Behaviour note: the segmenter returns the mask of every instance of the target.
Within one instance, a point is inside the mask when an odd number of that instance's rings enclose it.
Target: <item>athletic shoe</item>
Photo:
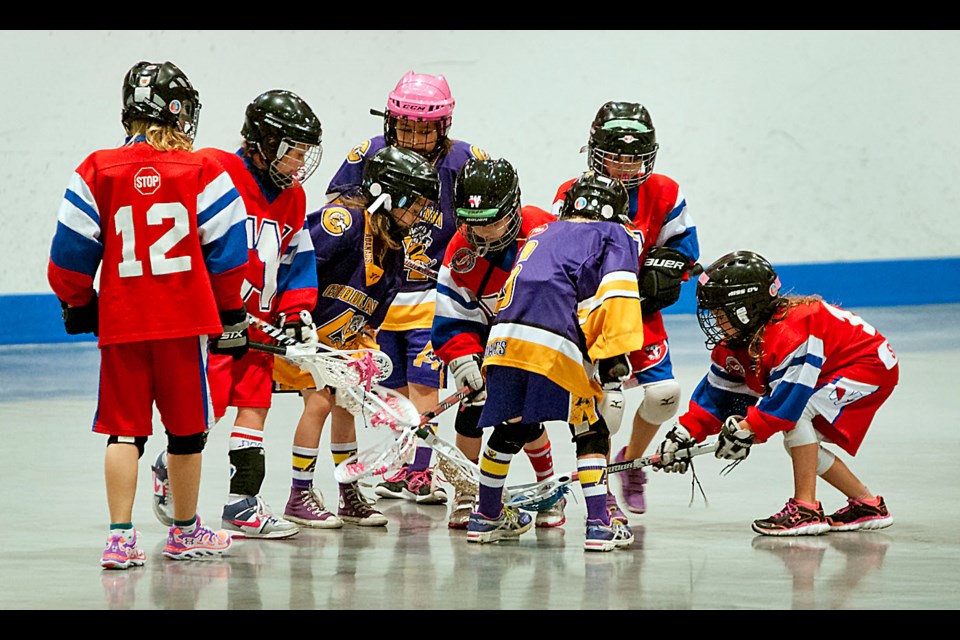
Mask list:
[[[133,566],[143,566],[145,559],[145,554],[138,546],[138,533],[134,528],[129,536],[119,535],[111,535],[106,542],[106,547],[101,557],[100,564],[103,569],[127,569]]]
[[[290,495],[284,511],[284,518],[288,520],[310,528],[329,529],[334,529],[343,527],[343,521],[336,515],[325,508],[321,492],[317,488],[303,489],[291,488]]]
[[[624,512],[620,508],[617,502],[616,498],[610,490],[609,485],[608,484],[606,498],[606,507],[610,516],[611,520],[615,520],[625,525],[628,524],[628,518]]]
[[[360,491],[356,482],[349,484],[339,484],[339,503],[338,516],[344,522],[364,526],[385,526],[388,522],[386,517],[378,511],[372,508],[370,504]]]
[[[644,486],[647,481],[645,471],[641,468],[624,470],[618,474],[621,479],[622,496],[626,504],[627,510],[633,513],[642,514],[646,511],[644,490]],[[626,447],[623,447],[614,458],[615,462],[619,463],[626,462],[625,457]]]
[[[619,547],[631,545],[634,541],[634,536],[630,527],[616,520],[612,520],[608,526],[599,520],[587,520],[584,548],[587,551],[610,551]]]
[[[377,485],[374,490],[375,494],[381,497],[395,499],[400,499],[404,498],[404,490],[406,487],[407,465],[403,465],[397,472]]]
[[[534,519],[527,513],[510,507],[504,506],[497,518],[489,518],[477,511],[471,513],[467,528],[467,541],[479,543],[493,542],[503,539],[515,539],[532,527]]]
[[[445,490],[434,483],[434,470],[429,468],[421,471],[413,471],[407,470],[407,475],[403,484],[402,497],[420,504],[446,504],[447,498]]]
[[[455,492],[453,506],[448,521],[448,528],[455,529],[466,529],[470,520],[470,516],[474,509],[477,497],[476,495],[467,493],[459,493]]]
[[[535,526],[538,528],[550,528],[562,526],[566,520],[564,511],[567,502],[566,497],[562,497],[548,509],[537,512],[535,519]]]
[[[234,537],[247,538],[279,539],[291,537],[299,533],[299,527],[294,523],[282,518],[273,515],[270,508],[265,504],[260,496],[249,496],[238,502],[225,505],[222,514],[222,527]]]
[[[808,535],[818,535],[830,531],[830,525],[827,521],[820,503],[818,501],[816,509],[811,509],[798,504],[794,498],[789,498],[783,510],[765,519],[753,521],[752,528],[755,532],[764,535],[785,536]]]
[[[848,498],[848,505],[826,517],[832,531],[876,530],[888,527],[893,524],[893,518],[889,513],[882,497],[878,496],[879,500],[877,507],[869,505],[852,498]]]
[[[221,555],[232,545],[231,535],[225,531],[214,531],[203,525],[198,518],[195,531],[190,534],[184,533],[180,527],[174,526],[170,527],[166,545],[162,551],[165,556],[174,560],[186,560]]]
[[[151,467],[153,478],[153,510],[156,517],[162,524],[168,527],[173,526],[173,498],[169,483],[166,451],[162,450]]]

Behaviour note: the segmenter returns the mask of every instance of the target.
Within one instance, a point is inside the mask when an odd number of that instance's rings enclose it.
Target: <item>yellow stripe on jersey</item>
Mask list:
[[[398,293],[387,312],[386,316],[380,327],[381,330],[396,331],[405,331],[413,329],[428,329],[432,327],[435,310],[436,296],[436,289],[422,291],[402,292]]]
[[[578,319],[588,346],[588,354],[593,361],[641,349],[643,345],[642,317],[637,280],[635,274],[628,272],[611,272],[604,277],[595,295],[578,304]]]
[[[496,338],[492,335],[487,345],[496,344],[497,349],[485,357],[484,366],[493,365],[513,367],[543,375],[572,394],[586,398],[602,396],[602,390],[599,384],[588,379],[582,359],[575,360],[555,348],[536,342],[515,337],[503,338]]]

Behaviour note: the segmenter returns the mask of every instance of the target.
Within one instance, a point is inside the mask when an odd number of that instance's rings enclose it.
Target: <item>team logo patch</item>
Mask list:
[[[738,376],[745,377],[745,371],[741,363],[735,358],[731,356],[728,356],[725,363],[725,370],[730,373],[738,375]]]
[[[370,140],[366,140],[353,148],[347,155],[347,163],[354,164],[361,162],[370,147],[371,142]]]
[[[470,248],[464,247],[457,250],[451,258],[450,265],[451,271],[458,273],[468,273],[475,267],[476,261],[476,254]]]
[[[769,292],[772,297],[776,297],[780,289],[780,281],[778,276],[770,287]]]
[[[469,203],[471,207],[476,208],[480,207],[481,199],[481,195],[470,195],[469,198]]]
[[[158,171],[152,167],[144,167],[135,174],[134,181],[134,188],[143,196],[151,195],[157,191],[161,183],[161,177]]]
[[[849,390],[838,386],[829,394],[828,398],[833,402],[835,406],[843,406],[854,402],[862,398],[865,394],[861,392]]]
[[[576,198],[573,204],[573,208],[578,211],[583,210],[587,205],[587,200],[583,196]]]
[[[182,109],[182,103],[178,100],[172,100],[167,107],[172,114],[176,115],[180,113]]]
[[[342,207],[335,206],[333,207],[328,207],[323,213],[321,217],[321,225],[326,232],[333,236],[342,236],[352,225],[353,220],[349,211]]]

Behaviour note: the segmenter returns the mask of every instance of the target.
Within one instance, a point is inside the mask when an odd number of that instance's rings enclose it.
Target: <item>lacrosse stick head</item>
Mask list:
[[[343,461],[335,467],[334,476],[338,483],[344,484],[355,482],[362,478],[378,475],[384,476],[388,473],[411,461],[416,449],[416,434],[410,429],[400,432],[399,437],[389,437],[383,444],[363,450]]]
[[[535,483],[506,488],[504,505],[530,511],[545,511],[552,507],[570,492],[571,477],[566,475]]]
[[[354,416],[362,418],[367,425],[377,428],[382,427],[398,432],[410,427],[418,427],[421,421],[419,412],[410,400],[396,391],[374,384],[368,390],[363,384],[337,388],[336,403]]]

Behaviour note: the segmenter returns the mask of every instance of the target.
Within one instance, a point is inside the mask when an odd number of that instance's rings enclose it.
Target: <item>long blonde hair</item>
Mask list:
[[[757,330],[748,345],[748,355],[754,363],[754,369],[758,369],[763,351],[763,336],[767,327],[782,321],[788,316],[789,310],[795,307],[822,301],[822,297],[816,294],[811,295],[782,295],[775,304],[773,314],[769,320]]]
[[[170,151],[174,150],[193,151],[193,140],[187,135],[174,126],[146,119],[139,119],[131,122],[126,132],[131,138],[142,134],[150,146],[159,151]]]

